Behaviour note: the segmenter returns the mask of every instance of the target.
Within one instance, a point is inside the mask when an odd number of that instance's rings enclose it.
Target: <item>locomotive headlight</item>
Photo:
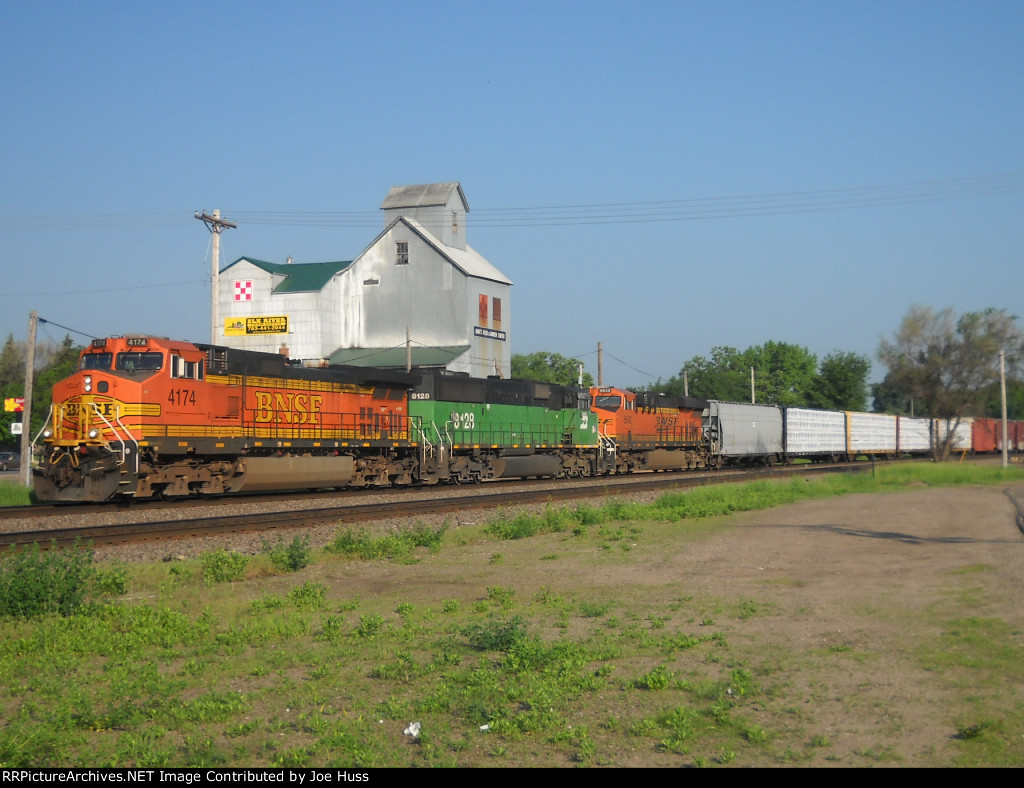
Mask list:
[[[99,431],[96,429],[91,429],[88,433],[89,438],[94,440],[98,438],[99,436]]]
[[[84,390],[89,393],[92,389],[92,376],[85,376],[83,380],[84,382]]]

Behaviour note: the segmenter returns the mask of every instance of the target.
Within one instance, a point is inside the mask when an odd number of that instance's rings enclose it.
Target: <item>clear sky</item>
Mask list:
[[[216,209],[240,226],[222,235],[222,264],[244,255],[275,262],[350,260],[384,227],[379,206],[392,185],[460,181],[469,203],[467,241],[512,280],[512,351],[579,355],[595,373],[597,342],[605,347],[604,381],[628,385],[673,376],[685,360],[721,344],[743,349],[772,339],[806,346],[820,357],[836,349],[874,356],[880,335],[890,336],[912,302],[967,311],[993,306],[1021,314],[1024,253],[1024,2],[902,0],[547,2],[173,2],[7,2],[0,31],[0,334],[25,338],[31,308],[48,321],[40,338],[63,339],[64,326],[96,336],[138,332],[209,341],[210,234],[193,212]]]

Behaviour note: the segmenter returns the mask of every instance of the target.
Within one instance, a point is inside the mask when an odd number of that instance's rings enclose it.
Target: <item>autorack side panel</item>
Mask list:
[[[959,452],[972,451],[972,442],[974,418],[968,417],[960,420],[958,425],[955,419],[936,419],[937,427],[940,441],[944,441],[951,431],[954,431],[950,447],[950,452]],[[1001,447],[1001,428],[997,433],[997,447]]]
[[[894,455],[897,450],[897,415],[854,412],[846,412],[848,429],[847,450],[848,455],[855,456],[859,454],[872,455]]]
[[[846,453],[846,414],[842,412],[790,407],[784,409],[784,442],[787,455],[793,457],[805,457],[819,455],[838,456]]]
[[[906,454],[924,454],[931,451],[934,425],[932,419],[924,418],[914,418],[900,416],[898,420],[898,452]]]

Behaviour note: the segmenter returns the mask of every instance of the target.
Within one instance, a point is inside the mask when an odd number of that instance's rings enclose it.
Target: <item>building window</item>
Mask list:
[[[500,327],[502,317],[501,312],[501,299],[496,297],[492,298],[492,317],[495,327]]]
[[[478,325],[485,327],[489,326],[488,319],[488,296],[483,294],[479,294],[478,305],[479,305],[478,312]]]
[[[401,265],[405,265],[409,263],[409,257],[408,242],[396,242],[396,264]]]
[[[372,277],[367,279],[363,280],[363,286],[376,286],[380,284],[380,278]]]

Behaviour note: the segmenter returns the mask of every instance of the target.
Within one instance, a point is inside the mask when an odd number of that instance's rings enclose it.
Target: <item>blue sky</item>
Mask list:
[[[873,355],[913,302],[965,311],[996,306],[1019,314],[1024,266],[1024,2],[843,2],[537,2],[247,3],[43,2],[7,4],[0,36],[0,266],[0,334],[25,338],[31,308],[51,323],[40,336],[59,341],[66,333],[52,322],[95,336],[139,332],[209,341],[209,233],[192,213],[216,208],[240,226],[222,235],[222,262],[246,255],[281,263],[353,259],[382,229],[379,205],[393,185],[459,180],[469,201],[468,242],[512,279],[512,351],[576,354],[596,373],[596,343],[603,343],[605,382],[633,385],[675,375],[684,361],[717,345],[748,346],[774,340],[804,345],[820,357],[837,349]],[[313,214],[329,217],[317,227],[300,222]]]

